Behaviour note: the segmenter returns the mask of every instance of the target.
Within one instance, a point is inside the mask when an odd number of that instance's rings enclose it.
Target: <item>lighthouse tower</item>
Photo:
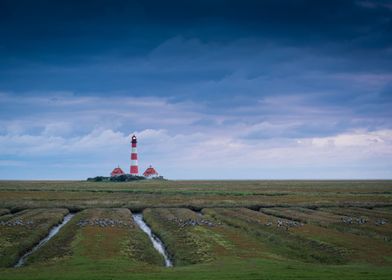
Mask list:
[[[131,159],[130,174],[133,175],[138,175],[138,165],[137,148],[137,140],[135,135],[133,135],[131,139],[131,148],[132,146],[131,155]]]

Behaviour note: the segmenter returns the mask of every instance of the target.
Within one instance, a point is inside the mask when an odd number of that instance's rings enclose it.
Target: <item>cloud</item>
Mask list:
[[[198,120],[200,115],[197,111],[198,105],[194,105],[190,102],[169,102],[167,98],[151,97],[134,97],[122,96],[104,97],[95,96],[91,97],[71,95],[64,95],[48,93],[39,95],[33,94],[23,96],[4,94],[0,100],[0,106],[5,109],[0,113],[1,117],[0,123],[1,127],[0,132],[8,134],[21,134],[26,133],[33,134],[43,134],[47,136],[64,135],[74,136],[89,132],[95,129],[117,129],[125,133],[136,129],[147,127],[155,128],[168,126],[173,127],[184,127]],[[24,114],[15,114],[15,112],[24,112]]]
[[[372,0],[374,1],[356,1],[356,4],[364,8],[373,9],[380,8],[384,8],[390,10],[392,10],[392,3],[390,3],[390,1],[386,0],[388,1],[378,0],[380,1],[375,0],[377,1]]]
[[[311,177],[312,171],[319,168],[332,166],[346,168],[366,163],[363,168],[376,164],[389,169],[392,158],[392,130],[366,131],[355,131],[327,137],[308,137],[295,139],[285,138],[275,138],[256,141],[242,137],[248,131],[238,131],[236,135],[223,136],[218,133],[203,133],[173,134],[165,130],[146,129],[141,131],[136,131],[139,142],[140,168],[152,164],[158,168],[162,173],[171,178],[205,178],[206,173],[211,178],[234,178],[231,170],[237,169],[241,178],[257,178],[272,168],[280,168],[284,170],[294,170],[300,168],[308,168],[308,174],[307,178]],[[78,166],[88,172],[98,172],[90,175],[107,173],[110,168],[118,163],[126,168],[129,164],[129,140],[132,135],[110,130],[95,130],[79,137],[70,138],[23,135],[15,136],[0,136],[0,153],[3,157],[8,155],[19,156],[24,160],[9,159],[2,162],[2,166],[21,166],[28,165],[29,160],[33,160],[44,165],[51,164],[47,168],[66,170]],[[276,178],[290,178],[291,171]],[[190,169],[195,170],[184,177]],[[356,178],[363,175],[354,173]],[[383,176],[387,176],[392,174],[385,172]],[[252,174],[245,171],[252,170]]]
[[[388,147],[392,142],[392,135],[391,130],[380,130],[382,131],[368,132],[358,132],[351,134],[341,134],[334,137],[314,138],[311,142],[313,146],[320,147],[329,147],[331,146],[339,148],[352,147],[373,147],[380,146],[388,148]],[[386,150],[382,150],[382,153],[391,153],[392,150],[384,149]]]

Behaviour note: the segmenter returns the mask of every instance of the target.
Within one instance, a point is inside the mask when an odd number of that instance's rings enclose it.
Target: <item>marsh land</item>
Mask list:
[[[392,181],[162,181],[147,180],[123,183],[72,181],[0,181],[0,279],[330,279],[390,279],[392,272]],[[148,236],[139,228],[131,216],[138,212],[155,235],[164,245],[174,267],[165,267],[164,257],[154,248]],[[54,226],[60,224],[69,213],[75,214],[50,240],[29,255],[22,267],[13,267],[24,254],[28,252],[44,238]]]

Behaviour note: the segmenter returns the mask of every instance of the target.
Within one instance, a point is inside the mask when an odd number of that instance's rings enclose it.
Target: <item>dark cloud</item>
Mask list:
[[[280,102],[290,102],[292,96],[301,96],[301,106],[306,109],[317,107],[329,112],[332,107],[350,113],[346,116],[361,120],[356,124],[349,122],[334,125],[336,130],[340,131],[356,125],[370,127],[385,126],[390,118],[387,107],[390,103],[390,85],[392,77],[392,14],[391,1],[349,1],[339,0],[321,1],[307,0],[225,1],[221,0],[209,1],[115,1],[104,0],[66,1],[43,1],[1,0],[0,5],[0,90],[11,93],[69,91],[79,96],[98,95],[158,96],[176,101],[192,100],[206,105],[211,111],[225,113],[232,112],[245,119],[250,115],[262,121],[265,115],[295,117],[297,112],[286,113],[288,109],[286,104],[272,108],[263,108],[247,114],[240,112],[242,108],[273,97],[281,97]],[[311,134],[318,124],[304,127]],[[328,127],[327,134],[334,129]]]
[[[357,43],[364,47],[384,47],[390,45],[391,41],[390,37],[392,10],[388,8],[387,3],[375,5],[371,8],[356,1],[284,1],[280,0],[254,1],[133,1],[41,1],[9,1],[3,0],[0,4],[0,32],[2,39],[2,47],[4,51],[22,53],[43,50],[55,53],[83,53],[103,51],[109,49],[124,48],[128,46],[129,52],[150,49],[165,38],[180,35],[199,38],[210,41],[229,41],[239,37],[253,37],[268,38],[296,45],[318,44],[338,42],[349,47]],[[369,3],[379,3],[370,0]]]

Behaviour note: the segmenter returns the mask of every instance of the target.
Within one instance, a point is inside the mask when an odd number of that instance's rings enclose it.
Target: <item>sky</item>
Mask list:
[[[142,172],[151,164],[164,176],[170,179],[392,179],[392,0],[330,0],[326,1],[298,0],[231,1],[215,0],[122,1],[118,0],[48,1],[0,0],[0,179],[82,179],[99,175],[109,176],[112,169],[118,165],[128,172],[130,163],[130,136],[135,133],[138,138],[139,168]]]

